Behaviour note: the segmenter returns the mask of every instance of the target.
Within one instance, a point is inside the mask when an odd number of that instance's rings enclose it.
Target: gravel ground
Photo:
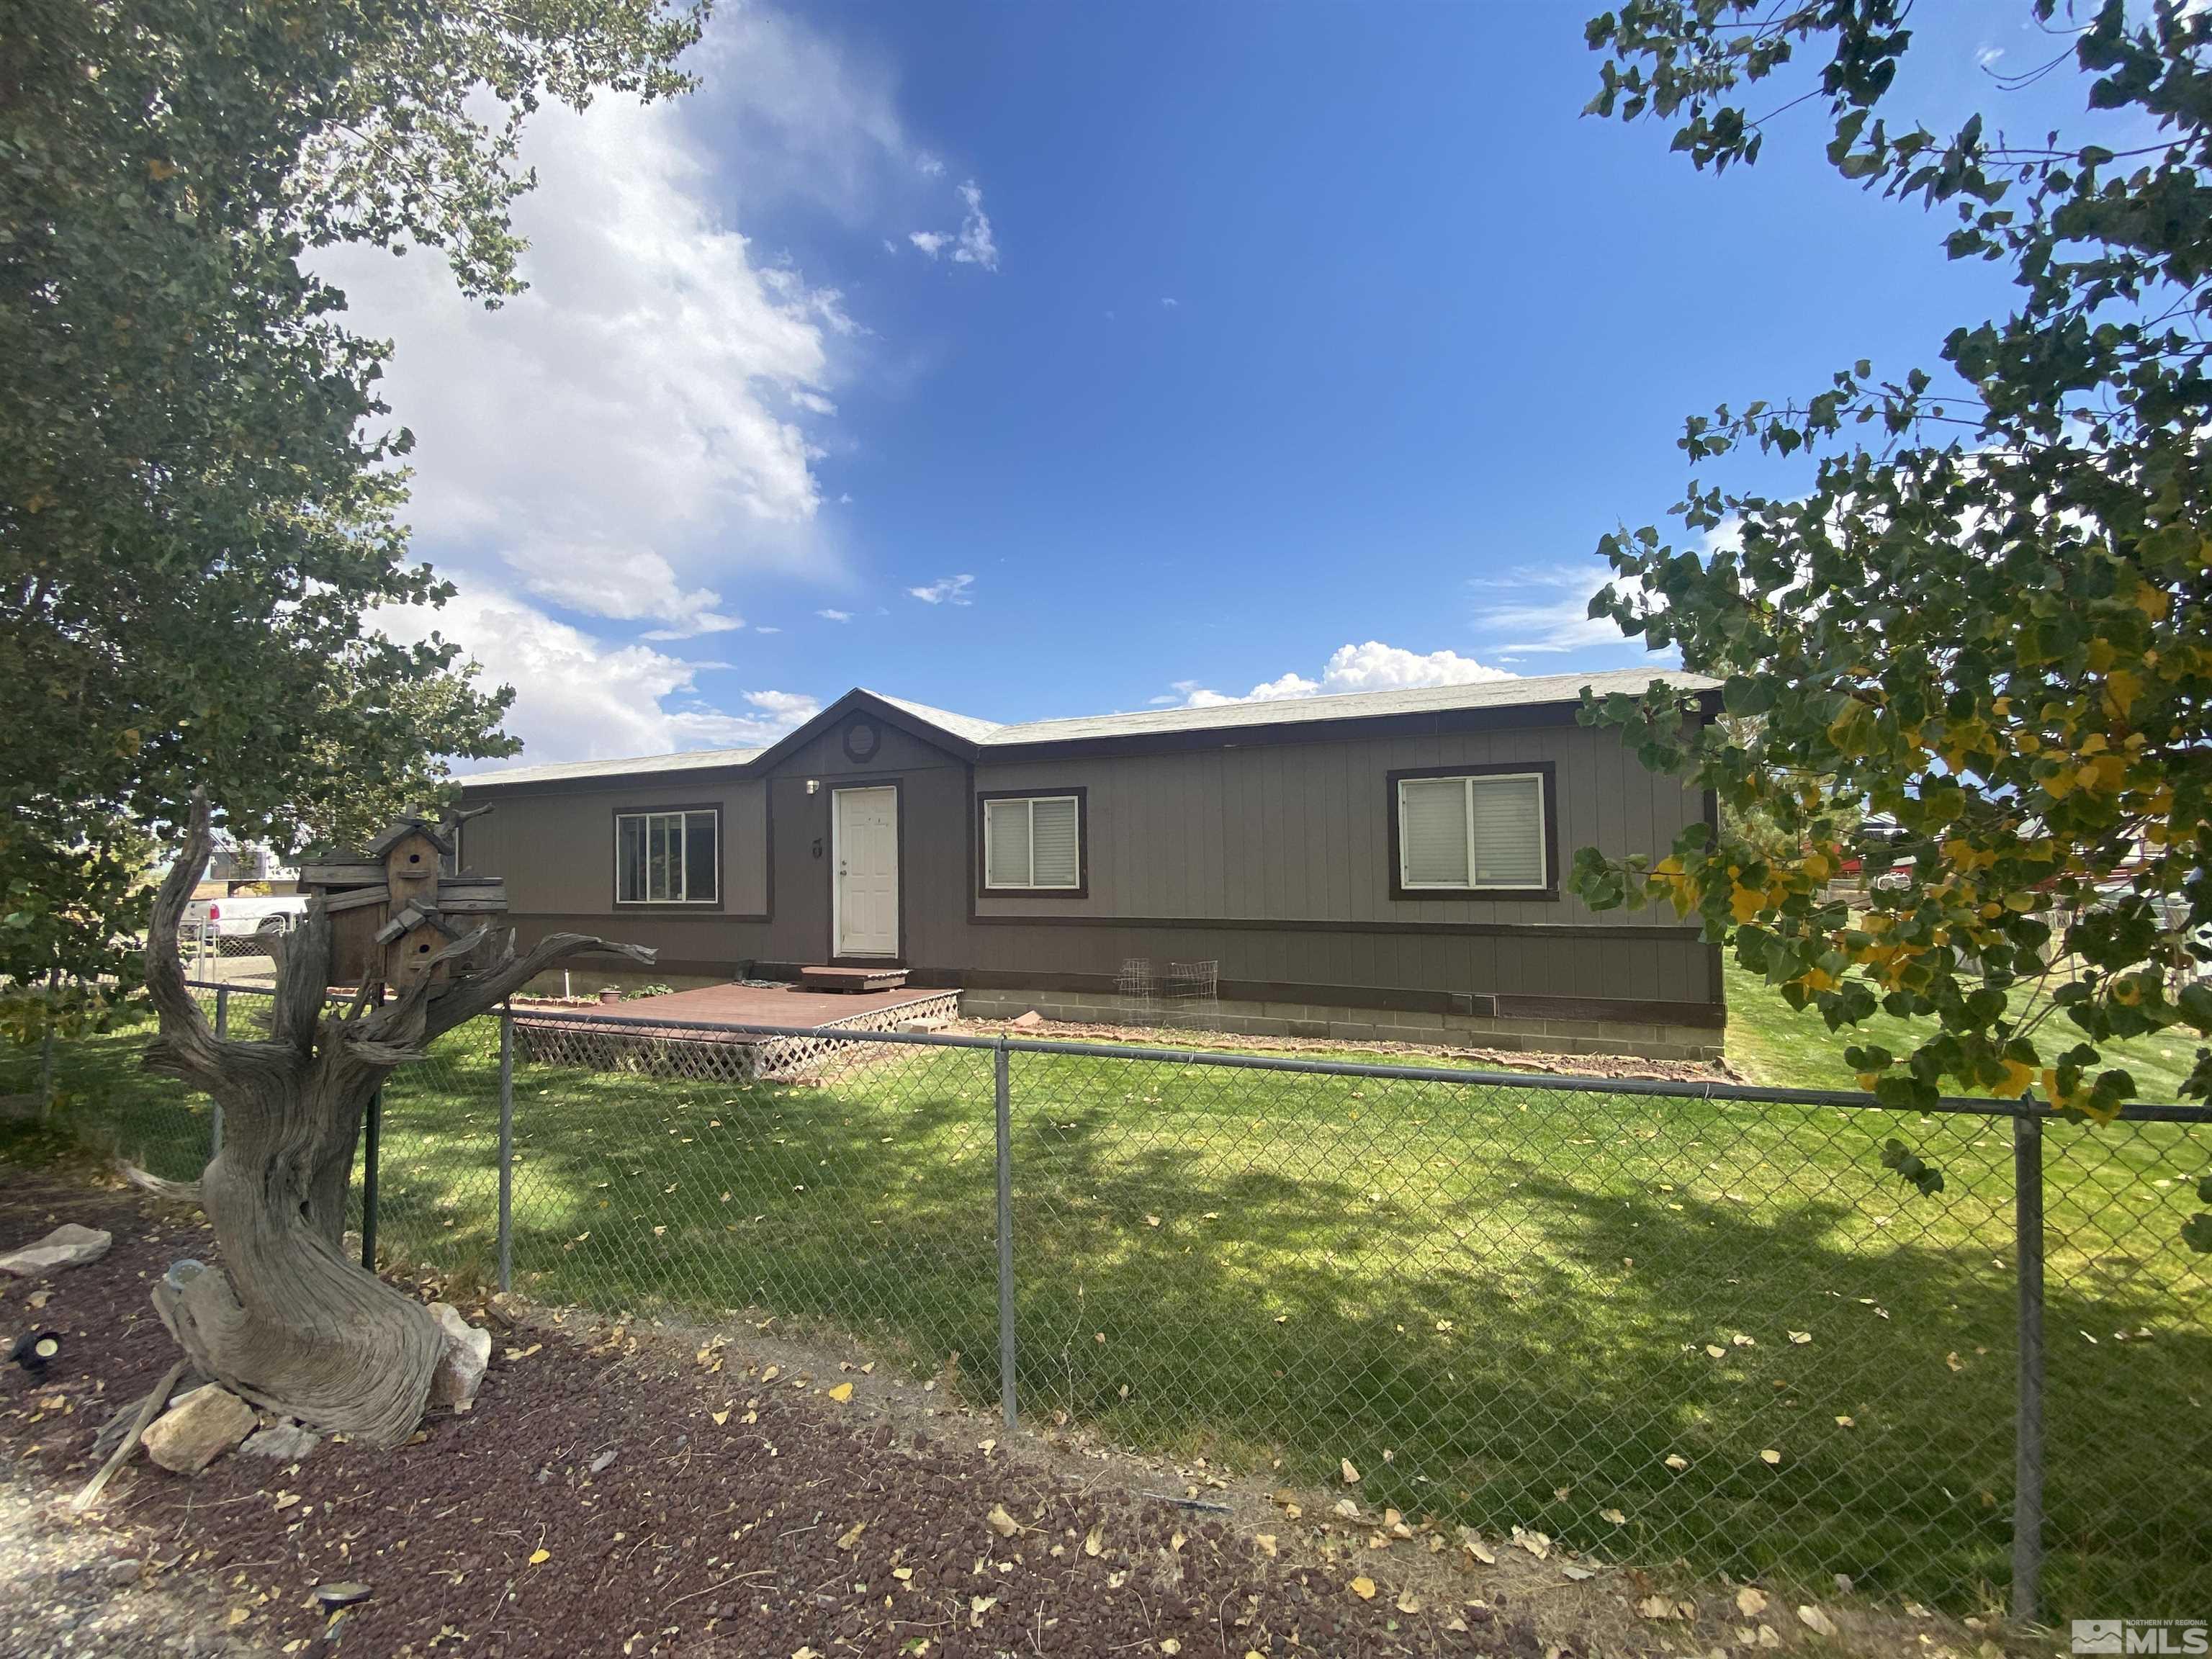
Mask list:
[[[155,1382],[175,1354],[147,1298],[149,1284],[176,1257],[215,1254],[204,1223],[77,1177],[0,1169],[0,1249],[72,1219],[115,1232],[105,1259],[42,1281],[0,1285],[0,1331],[57,1330],[65,1347],[43,1377],[0,1370],[0,1654],[709,1655],[834,1659],[845,1656],[1485,1654],[1493,1659],[1577,1659],[1796,1646],[1812,1638],[1778,1601],[1763,1642],[1723,1587],[1693,1588],[1663,1620],[1637,1613],[1650,1581],[1491,1544],[1492,1566],[1413,1519],[1335,1513],[1340,1494],[1273,1495],[1194,1470],[1142,1464],[1052,1433],[998,1443],[991,1419],[945,1406],[945,1395],[747,1327],[721,1336],[587,1324],[574,1315],[499,1325],[490,1371],[471,1413],[434,1413],[410,1445],[384,1455],[327,1441],[295,1465],[231,1455],[189,1480],[134,1462],[90,1518],[72,1521],[57,1505],[88,1476],[94,1431]],[[1973,1636],[1844,1615],[1822,1650],[1972,1652]],[[369,1598],[329,1620],[310,1592],[337,1580],[367,1583]],[[1226,1506],[1221,1514],[1143,1496],[1148,1487]]]

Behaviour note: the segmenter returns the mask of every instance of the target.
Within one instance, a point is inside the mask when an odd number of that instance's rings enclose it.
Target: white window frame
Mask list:
[[[1068,893],[1080,890],[1084,886],[1086,825],[1084,799],[1080,794],[1063,791],[1027,795],[996,795],[981,799],[979,807],[982,819],[983,856],[981,873],[981,890],[987,893]],[[1072,804],[1075,817],[1075,866],[1073,879],[1064,883],[1038,883],[1035,879],[1034,842],[1034,807],[1040,802],[1064,801]],[[1022,884],[1002,884],[991,881],[993,820],[998,809],[1024,806],[1030,880]]]
[[[1548,891],[1552,884],[1549,837],[1551,779],[1540,770],[1506,772],[1482,771],[1463,774],[1446,773],[1396,779],[1398,885],[1405,892],[1465,893],[1491,891],[1517,892]],[[1525,883],[1481,882],[1474,876],[1480,866],[1475,840],[1473,785],[1533,780],[1538,786],[1537,842],[1539,880],[1532,886]],[[1407,866],[1408,845],[1404,829],[1406,818],[1406,789],[1408,785],[1433,785],[1455,781],[1462,784],[1465,799],[1463,814],[1467,840],[1468,881],[1465,883],[1425,883],[1410,880]]]
[[[720,884],[721,811],[716,807],[694,807],[617,811],[614,820],[614,892],[616,906],[709,908],[720,905]],[[689,817],[694,815],[709,816],[714,824],[714,850],[710,871],[711,895],[703,898],[624,897],[621,866],[624,824],[641,820],[645,825],[641,844],[647,861],[645,886],[650,886],[651,840],[654,820],[678,819],[676,889],[680,894],[688,890]]]

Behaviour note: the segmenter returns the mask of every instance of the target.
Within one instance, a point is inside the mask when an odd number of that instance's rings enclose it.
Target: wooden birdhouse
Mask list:
[[[507,908],[501,879],[468,872],[443,873],[455,850],[454,830],[472,811],[443,822],[413,813],[397,817],[359,853],[302,866],[301,887],[321,892],[332,925],[331,982],[354,985],[375,976],[393,990],[424,972],[442,981],[453,968],[471,966],[469,960],[435,961],[441,952],[477,932]]]

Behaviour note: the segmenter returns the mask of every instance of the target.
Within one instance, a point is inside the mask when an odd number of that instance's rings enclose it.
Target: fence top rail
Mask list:
[[[637,1012],[608,1014],[532,1007],[517,1015],[532,1024],[641,1038],[697,1036],[822,1041],[954,1049],[991,1050],[1311,1075],[1352,1077],[1558,1092],[1835,1108],[1846,1110],[1914,1111],[2039,1120],[2054,1115],[2033,1102],[1947,1096],[1928,1109],[1888,1106],[1863,1093],[1670,1079],[1512,1072],[1448,1066],[1419,1066],[1127,1044],[936,1032],[861,1031],[836,1027],[774,1025],[679,1020]],[[2121,1121],[2212,1125],[2212,1107],[2141,1103],[2124,1108]],[[189,980],[194,988],[272,994],[273,988]]]

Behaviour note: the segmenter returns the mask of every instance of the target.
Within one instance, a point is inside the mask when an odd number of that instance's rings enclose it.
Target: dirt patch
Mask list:
[[[88,1476],[96,1428],[155,1380],[174,1353],[146,1297],[149,1283],[177,1256],[213,1255],[204,1225],[76,1180],[12,1172],[0,1199],[0,1246],[73,1218],[115,1232],[107,1257],[52,1279],[0,1288],[0,1326],[59,1331],[64,1352],[41,1378],[8,1367],[0,1389],[0,1639],[7,1654],[286,1653],[570,1655],[769,1656],[1072,1654],[1475,1654],[1534,1659],[1734,1650],[1741,1641],[1830,1650],[1971,1654],[1973,1632],[1826,1607],[1838,1633],[1816,1637],[1779,1603],[1761,1619],[1738,1613],[1731,1586],[1665,1587],[1665,1617],[1636,1605],[1663,1591],[1653,1580],[1492,1538],[1475,1542],[1360,1506],[1356,1490],[1300,1494],[1127,1455],[1049,1425],[1014,1437],[921,1381],[884,1374],[858,1352],[782,1338],[769,1322],[720,1333],[611,1325],[563,1313],[493,1315],[493,1364],[473,1412],[434,1414],[414,1444],[386,1455],[328,1442],[296,1465],[230,1455],[189,1481],[134,1464],[90,1520],[71,1522],[54,1504]],[[368,1584],[369,1598],[329,1620],[310,1592],[336,1580]]]
[[[1505,1070],[1566,1076],[1742,1084],[1747,1080],[1726,1061],[1668,1060],[1625,1054],[1564,1054],[1465,1046],[1251,1035],[1182,1027],[1152,1027],[1042,1019],[1030,1023],[962,1018],[946,1029],[963,1035],[1117,1043],[1182,1049],[1206,1048],[1231,1052],[1380,1055],[1412,1064],[1444,1064],[1463,1068]]]

